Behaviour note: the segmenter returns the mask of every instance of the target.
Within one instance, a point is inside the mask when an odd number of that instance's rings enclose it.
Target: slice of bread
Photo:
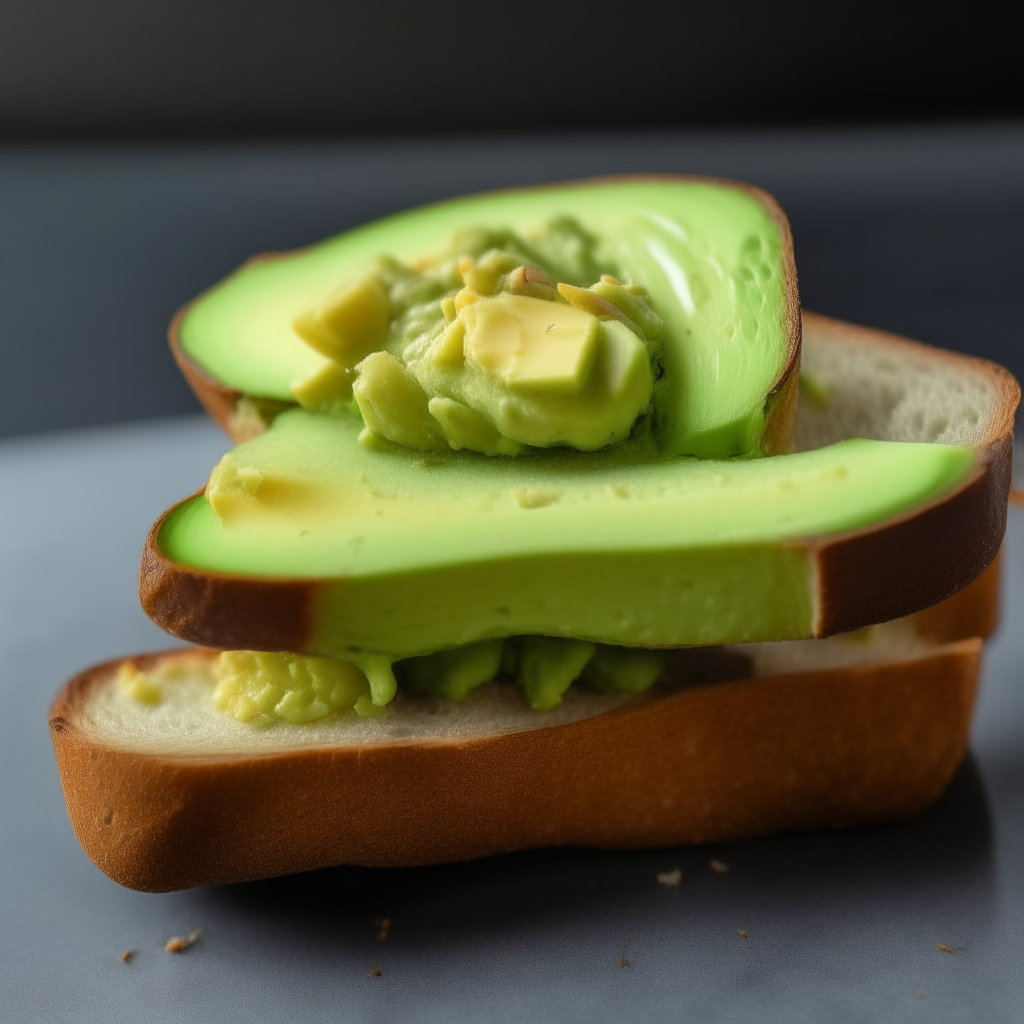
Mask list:
[[[490,683],[459,704],[400,695],[381,719],[343,716],[310,725],[253,729],[216,710],[211,699],[213,650],[196,648],[132,658],[140,669],[164,668],[163,701],[154,708],[124,695],[117,679],[120,660],[94,667],[69,682],[52,705],[50,725],[70,819],[86,854],[111,878],[134,889],[160,891],[247,880],[340,864],[407,865],[459,860],[540,846],[651,847],[735,839],[785,830],[844,827],[911,817],[939,796],[964,755],[984,636],[996,623],[999,571],[995,565],[944,606],[850,636],[675,653],[663,682],[643,697],[608,696],[573,686],[559,709],[533,713],[512,685]]]
[[[1012,465],[1014,417],[1021,391],[1013,375],[997,364],[804,311],[803,372],[814,384],[802,392],[794,434],[794,448],[802,451],[853,436],[896,441],[956,444],[976,449],[975,472],[958,487],[928,505],[880,525],[817,542],[819,619],[816,635],[825,636],[909,613],[947,598],[972,579],[993,559],[1004,535]]]
[[[801,392],[794,436],[799,448],[817,447],[853,435],[883,440],[952,443],[975,449],[973,471],[956,487],[926,504],[863,529],[793,541],[790,546],[805,549],[813,568],[813,635],[822,637],[906,615],[944,600],[972,581],[994,558],[1004,534],[1011,465],[1013,420],[1020,390],[1011,374],[993,363],[937,349],[896,336],[805,313],[804,364],[812,385]],[[221,647],[307,651],[317,632],[317,616],[326,590],[345,581],[325,578],[264,578],[197,569],[172,561],[159,546],[162,517],[149,532],[140,568],[140,600],[147,614],[164,630],[190,642]]]

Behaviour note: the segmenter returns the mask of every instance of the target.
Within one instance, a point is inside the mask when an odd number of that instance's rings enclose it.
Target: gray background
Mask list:
[[[1024,637],[1017,625],[1024,610],[1024,512],[1011,513],[1004,626],[989,654],[972,744],[974,754],[940,804],[914,823],[847,833],[794,836],[701,849],[630,853],[547,851],[424,870],[332,870],[281,880],[163,895],[134,894],[105,879],[82,855],[66,818],[45,723],[48,700],[64,678],[89,662],[167,643],[136,607],[135,574],[144,527],[163,507],[195,485],[225,445],[221,435],[200,419],[9,441],[0,446],[0,841],[0,1019],[102,1022],[539,1021],[1006,1021],[1024,1020]],[[162,952],[166,939],[202,927],[200,943],[178,957]],[[658,886],[655,874],[679,866],[684,874],[678,890]],[[387,941],[377,942],[375,918],[394,919]],[[728,875],[708,871],[711,855],[731,865]],[[127,947],[139,951],[128,965],[118,958]]]

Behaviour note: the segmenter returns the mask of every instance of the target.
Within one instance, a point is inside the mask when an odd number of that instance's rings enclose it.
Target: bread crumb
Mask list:
[[[621,955],[620,959],[619,968],[627,968],[627,962],[624,951]]]
[[[709,867],[711,871],[721,874],[728,873],[730,869],[729,865],[725,862],[716,858],[712,858],[709,862]]]
[[[381,977],[383,973],[380,968],[374,968],[369,972],[369,976],[377,977]]]
[[[176,936],[171,938],[165,945],[165,952],[172,953],[180,953],[197,942],[202,933],[202,928],[197,928],[187,936]]]
[[[385,941],[392,923],[392,919],[389,917],[382,917],[374,922],[378,926],[377,941]]]
[[[747,931],[741,929],[737,930],[739,936],[745,940],[749,938]]]
[[[925,994],[923,992],[919,992],[918,991],[917,996],[920,1000],[925,998]]]
[[[120,957],[121,961],[126,963],[130,961],[133,957],[135,953],[135,949],[128,949],[123,952]]]
[[[669,871],[659,872],[656,876],[657,882],[664,887],[679,887],[682,876],[681,868],[677,867]]]
[[[955,949],[949,946],[940,943],[936,943],[936,948],[947,953],[951,954],[955,954]]]

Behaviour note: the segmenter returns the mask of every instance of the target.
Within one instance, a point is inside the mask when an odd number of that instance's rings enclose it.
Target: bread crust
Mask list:
[[[515,189],[496,190],[491,193],[532,191],[554,187],[571,188],[615,182],[661,180],[703,183],[737,189],[754,197],[767,211],[779,229],[782,246],[786,303],[784,316],[787,339],[787,359],[766,395],[765,418],[762,440],[764,454],[781,454],[787,450],[797,407],[802,324],[793,238],[788,218],[773,195],[755,186],[729,179],[696,175],[666,174],[635,174],[603,176]],[[264,396],[248,396],[216,379],[184,350],[180,336],[181,326],[189,310],[198,300],[253,263],[288,258],[309,248],[305,247],[292,251],[263,253],[250,258],[231,274],[179,309],[171,320],[168,330],[168,341],[175,361],[197,398],[211,417],[238,443],[253,437],[253,424],[240,422],[236,415],[237,403],[244,397],[260,399]]]
[[[912,623],[915,631],[922,638],[934,644],[944,644],[975,636],[987,639],[995,630],[999,621],[1002,550],[1000,550],[993,561],[972,583],[940,603],[909,616],[906,621]]]
[[[157,754],[108,745],[92,736],[82,711],[92,691],[110,679],[120,661],[97,666],[70,680],[51,707],[50,725],[69,816],[85,852],[109,877],[130,888],[153,892],[248,880],[336,865],[405,866],[462,860],[537,847],[649,848],[740,839],[781,831],[847,827],[902,819],[918,813],[941,793],[964,755],[980,663],[981,639],[973,638],[946,644],[919,658],[739,680],[689,688],[569,724],[453,741],[285,749],[272,753],[210,756]]]
[[[925,358],[963,373],[988,378],[996,397],[989,428],[976,446],[975,465],[970,475],[949,493],[884,523],[813,543],[818,582],[816,636],[825,636],[908,614],[948,598],[981,573],[997,554],[1005,529],[1011,479],[1014,417],[1021,391],[1013,375],[994,362],[932,347],[888,332],[857,326],[804,310],[804,324],[807,331],[837,340],[852,339],[898,357],[900,352]]]

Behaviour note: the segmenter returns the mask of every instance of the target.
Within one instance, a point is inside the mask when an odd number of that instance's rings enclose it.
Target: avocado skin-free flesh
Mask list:
[[[530,232],[556,216],[571,216],[599,238],[598,253],[614,271],[643,285],[664,322],[663,376],[656,385],[653,416],[662,452],[713,458],[761,453],[766,400],[789,363],[797,310],[788,229],[780,212],[767,206],[768,198],[743,188],[703,181],[639,179],[596,182],[468,197],[388,217],[283,258],[254,261],[198,299],[182,318],[179,339],[184,352],[217,381],[246,395],[292,402],[291,385],[324,367],[326,360],[302,341],[291,327],[295,317],[314,307],[341,282],[357,275],[383,253],[410,263],[445,249],[454,230],[482,226]]]
[[[230,496],[221,520],[203,496],[184,502],[165,518],[156,543],[170,561],[200,570],[265,579],[317,580],[308,652],[339,657],[361,650],[403,658],[493,637],[539,634],[634,646],[682,646],[813,636],[815,580],[810,553],[798,542],[870,526],[926,503],[961,482],[972,470],[974,451],[960,447],[851,440],[813,451],[756,460],[650,459],[626,443],[595,454],[553,450],[525,459],[496,459],[465,452],[421,454],[397,448],[377,451],[358,444],[359,417],[292,411],[282,414],[267,433],[227,454],[212,479],[259,478],[253,492]]]

